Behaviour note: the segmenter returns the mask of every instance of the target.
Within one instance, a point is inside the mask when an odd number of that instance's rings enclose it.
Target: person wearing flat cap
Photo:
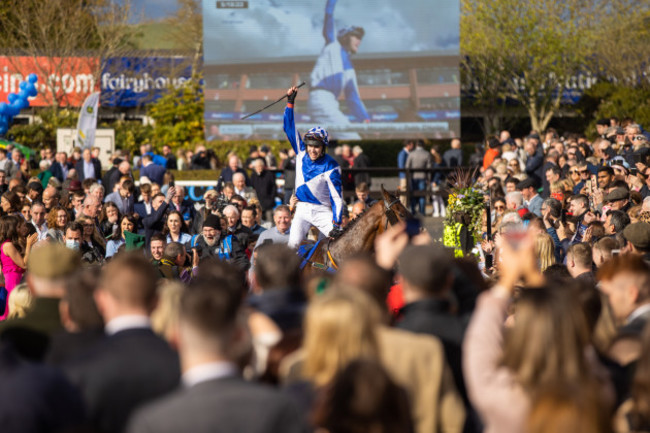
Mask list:
[[[629,203],[629,191],[624,188],[616,188],[606,194],[604,198],[604,202],[609,205],[612,210],[620,210],[626,212],[630,206]]]
[[[81,265],[81,258],[78,252],[58,243],[47,243],[37,247],[31,252],[27,265],[26,281],[34,298],[33,304],[25,317],[10,319],[0,323],[0,341],[11,344],[16,350],[20,356],[32,361],[42,361],[48,348],[50,339],[55,333],[63,330],[59,310],[59,303],[65,292],[67,280]]]
[[[541,209],[543,201],[542,197],[538,193],[536,187],[536,182],[534,178],[529,177],[518,183],[516,187],[518,191],[521,191],[524,199],[524,207],[528,209],[532,213],[539,217],[542,217]]]
[[[211,258],[216,258],[227,261],[244,271],[248,269],[250,265],[248,258],[245,253],[245,246],[240,243],[236,236],[222,232],[220,219],[217,215],[209,214],[204,220],[201,234],[193,236],[191,240],[186,245],[186,250],[196,249],[200,260]]]
[[[650,262],[650,224],[643,222],[636,222],[628,225],[623,231],[623,236],[627,242],[626,246],[621,251],[621,253],[628,253],[642,256],[646,262]]]

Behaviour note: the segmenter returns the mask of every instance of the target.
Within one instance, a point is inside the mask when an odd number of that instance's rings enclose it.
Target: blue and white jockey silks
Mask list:
[[[296,194],[299,201],[291,224],[289,243],[289,247],[297,247],[304,238],[312,225],[318,228],[323,235],[327,236],[333,228],[334,224],[340,225],[343,202],[342,193],[341,171],[338,163],[330,156],[325,154],[313,162],[307,152],[304,142],[295,127],[293,104],[287,104],[284,115],[284,130],[296,154],[296,178],[295,182]]]
[[[311,74],[308,108],[309,113],[313,120],[327,127],[333,125],[345,125],[350,123],[349,118],[340,110],[338,98],[343,95],[352,114],[357,122],[369,121],[370,117],[360,97],[355,71],[350,58],[350,53],[342,46],[337,38],[333,14],[336,0],[328,0],[326,7],[323,31],[326,43],[316,62]],[[336,139],[360,139],[359,135],[355,133],[338,133]]]

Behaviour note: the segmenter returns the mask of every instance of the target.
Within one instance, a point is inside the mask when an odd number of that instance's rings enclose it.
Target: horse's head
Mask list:
[[[403,222],[412,217],[410,213],[397,197],[386,191],[382,184],[381,188],[382,194],[382,199],[384,207],[384,218],[382,218],[382,223],[385,217],[385,223],[383,223],[382,232],[389,225],[394,225],[399,222]]]

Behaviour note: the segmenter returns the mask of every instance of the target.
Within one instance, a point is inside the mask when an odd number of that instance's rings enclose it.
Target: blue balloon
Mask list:
[[[33,84],[37,82],[38,78],[36,74],[32,73],[28,75],[28,81]]]
[[[28,97],[28,93],[27,89],[21,89],[19,93],[18,94],[18,99],[21,100],[26,100]]]
[[[22,99],[17,102],[20,106],[20,109],[25,109],[29,107],[30,105],[30,103],[28,99]]]
[[[18,99],[18,95],[14,93],[10,93],[7,98],[8,102],[11,104],[17,100]]]
[[[19,85],[19,89],[22,90],[26,89],[26,88],[28,84],[29,83],[25,81],[21,81]]]
[[[28,96],[33,97],[37,96],[38,92],[35,85],[33,83],[29,83],[26,90],[27,90]]]
[[[18,114],[19,114],[20,110],[20,105],[15,105],[17,104],[13,103],[12,104],[8,106],[7,112],[7,116],[10,118],[12,118]]]
[[[7,104],[6,102],[0,102],[0,119],[3,117],[6,112]]]

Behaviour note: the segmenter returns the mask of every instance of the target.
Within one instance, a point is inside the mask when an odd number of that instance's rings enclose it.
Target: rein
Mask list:
[[[386,215],[387,219],[386,223],[385,230],[387,230],[389,224],[392,226],[398,223],[398,219],[395,213],[391,208],[399,202],[399,198],[397,198],[390,202],[388,205],[384,199],[384,214]]]

